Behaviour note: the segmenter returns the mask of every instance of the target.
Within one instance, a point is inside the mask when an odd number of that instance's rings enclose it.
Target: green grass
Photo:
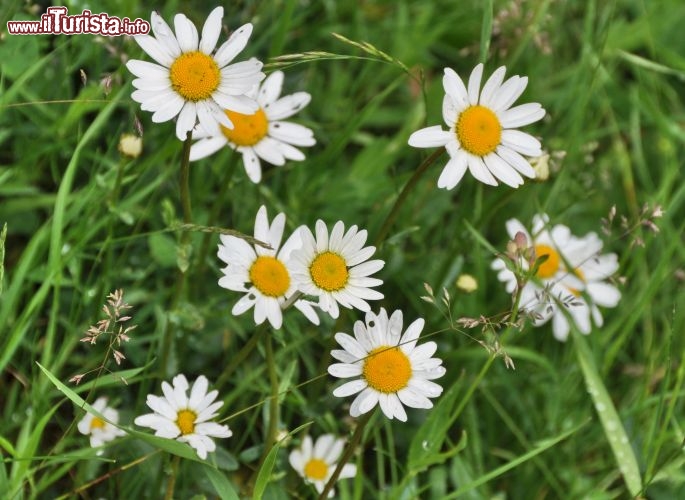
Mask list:
[[[247,1],[224,5],[228,30],[250,20],[256,27],[243,57],[255,56],[286,72],[285,93],[306,90],[313,100],[294,120],[313,129],[317,140],[304,162],[266,168],[260,185],[250,183],[238,158],[226,149],[189,167],[193,223],[252,234],[255,213],[261,204],[287,215],[287,231],[319,219],[367,228],[373,242],[404,185],[430,151],[408,147],[409,134],[426,125],[441,124],[442,69],[449,66],[465,77],[479,60],[486,63],[486,76],[499,66],[530,79],[521,102],[541,102],[548,116],[525,130],[538,136],[552,156],[551,177],[545,182],[528,181],[518,189],[485,187],[467,174],[454,191],[436,189],[445,154],[416,182],[378,254],[386,263],[380,274],[384,299],[371,308],[403,309],[406,322],[425,317],[424,337],[435,341],[448,373],[438,381],[445,389],[432,410],[409,410],[409,422],[388,421],[379,411],[372,417],[352,458],[360,474],[335,486],[340,498],[684,498],[685,290],[685,105],[685,8],[679,0],[547,1],[492,2],[330,1]],[[218,287],[217,233],[176,229],[183,218],[179,190],[182,143],[175,138],[173,123],[154,124],[130,97],[132,76],[123,64],[127,58],[149,59],[129,37],[12,36],[5,32],[5,19],[36,19],[17,1],[0,15],[0,230],[0,299],[0,496],[4,498],[161,498],[173,477],[175,498],[222,497],[315,498],[314,489],[304,484],[288,464],[287,455],[306,433],[351,436],[355,428],[345,399],[330,395],[337,381],[326,373],[336,331],[350,332],[363,313],[343,309],[337,322],[326,317],[319,328],[288,310],[281,330],[255,328],[251,312],[234,318],[229,311],[240,295]],[[584,338],[574,334],[564,345],[553,339],[550,325],[497,333],[451,328],[443,313],[447,306],[453,318],[502,315],[512,302],[490,268],[494,250],[506,249],[505,221],[513,216],[526,223],[541,210],[579,236],[595,230],[619,257],[622,300],[615,309],[603,309],[605,324]],[[206,375],[225,403],[220,417],[235,433],[202,463],[188,446],[159,438],[132,424],[135,416],[148,412],[144,399],[174,374]],[[122,288],[136,324],[120,367],[106,359],[107,342],[79,343],[88,326],[97,322],[108,293]],[[102,394],[118,409],[127,436],[110,443],[100,457],[76,428],[83,399],[91,404]],[[133,161],[116,151],[120,134],[134,132],[136,116],[144,127],[144,154]],[[160,9],[165,20],[182,11],[200,26],[215,4],[173,2]],[[133,1],[103,1],[97,12],[148,19],[150,14]],[[644,224],[622,231],[620,216],[635,224],[645,204],[664,208],[655,234]],[[273,410],[279,413],[278,429],[291,436],[268,453],[265,449]],[[450,293],[449,305],[437,307],[422,300],[425,283]],[[512,370],[478,344],[496,339],[517,366]],[[67,381],[74,375],[95,369],[103,363],[126,378],[90,373],[79,386]],[[474,293],[459,292],[454,283],[461,272],[473,275],[480,285]],[[601,233],[601,221],[615,204],[618,215],[611,235]],[[189,265],[184,286],[179,291],[179,258]],[[269,372],[264,336],[272,339],[274,361]],[[106,96],[99,81],[112,74],[112,90]],[[191,254],[178,255],[186,240]]]

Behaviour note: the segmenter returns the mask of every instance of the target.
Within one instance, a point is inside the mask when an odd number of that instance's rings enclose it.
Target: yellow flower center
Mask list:
[[[340,290],[344,288],[348,281],[349,275],[345,260],[339,255],[333,252],[327,251],[316,256],[309,269],[311,277],[315,285],[324,290],[330,292]]]
[[[406,387],[412,375],[412,370],[410,360],[399,347],[381,346],[371,351],[365,361],[363,368],[363,376],[371,388],[383,393],[394,393]]]
[[[258,143],[267,135],[268,129],[268,118],[263,110],[260,108],[253,114],[247,115],[228,110],[224,111],[235,127],[231,129],[221,126],[222,134],[231,142],[239,146],[252,146]]]
[[[170,68],[170,79],[172,84],[172,88],[186,100],[196,102],[209,98],[217,88],[220,82],[220,71],[216,63],[213,58],[199,51],[182,53],[172,64]]]
[[[500,143],[502,127],[498,118],[494,112],[488,108],[480,105],[467,107],[459,116],[456,125],[456,135],[463,149],[472,154],[481,157],[493,152]]]
[[[279,297],[284,296],[290,285],[290,278],[288,270],[282,262],[275,257],[267,256],[259,256],[251,266],[249,272],[250,279],[253,284],[263,295],[271,297]]]
[[[547,279],[552,277],[556,274],[560,267],[560,257],[557,251],[548,245],[540,244],[535,246],[535,254],[537,259],[543,256],[548,256],[547,260],[541,263],[537,269],[536,276],[541,279]]]
[[[102,429],[106,426],[106,422],[98,417],[93,417],[90,424],[90,430],[96,429]]]
[[[307,478],[314,480],[323,481],[327,477],[328,469],[328,465],[324,461],[319,459],[313,458],[307,462],[304,468],[304,473]]]
[[[178,411],[176,423],[180,430],[182,435],[186,435],[194,433],[195,421],[197,417],[196,413],[188,409]]]

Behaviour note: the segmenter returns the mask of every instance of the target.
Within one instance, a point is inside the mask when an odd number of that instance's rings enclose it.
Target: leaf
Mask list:
[[[3,288],[4,268],[5,248],[5,244],[7,232],[7,223],[5,223],[1,232],[0,233],[0,295],[2,295]]]
[[[202,468],[222,500],[240,500],[232,485],[225,475],[218,470],[210,466],[206,466]]]
[[[282,442],[285,438],[280,441],[276,442],[269,452],[260,469],[253,492],[253,499],[258,500],[262,498],[267,485],[269,482],[276,460],[278,451]],[[289,433],[287,434],[291,436],[313,423],[313,420],[298,427]]]
[[[411,474],[415,474],[424,470],[429,466],[442,463],[450,457],[465,448],[467,442],[465,432],[455,447],[445,452],[440,451],[450,429],[458,415],[455,411],[460,393],[460,384],[454,383],[447,392],[445,392],[439,401],[431,411],[425,421],[416,433],[410,445],[408,461],[408,468]]]
[[[160,233],[154,233],[149,235],[148,240],[148,245],[150,250],[150,254],[153,260],[162,267],[171,268],[176,266],[176,243],[170,236]]]
[[[632,497],[636,497],[642,492],[643,488],[641,477],[637,461],[624,427],[597,370],[589,348],[585,340],[575,328],[573,330],[574,344],[579,363],[581,367],[587,388],[595,407],[617,463]]]

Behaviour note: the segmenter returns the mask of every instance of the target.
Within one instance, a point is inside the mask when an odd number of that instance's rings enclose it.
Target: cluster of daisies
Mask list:
[[[384,282],[373,276],[384,267],[384,261],[372,258],[376,248],[366,245],[368,231],[338,221],[331,227],[319,219],[313,228],[297,226],[283,242],[287,216],[281,212],[269,221],[265,205],[257,211],[254,227],[255,245],[230,235],[222,235],[217,257],[225,264],[219,286],[243,295],[233,304],[232,313],[237,316],[252,309],[256,326],[267,321],[274,329],[282,328],[284,311],[293,306],[315,325],[320,323],[319,313],[338,319],[341,307],[365,312],[364,320],[355,322],[352,335],[340,332],[334,336],[341,349],[332,350],[329,375],[348,380],[333,391],[335,397],[355,396],[350,405],[350,415],[356,418],[378,406],[389,419],[407,420],[406,408],[431,408],[443,387],[432,381],[446,374],[434,342],[417,343],[425,321],[419,317],[404,328],[403,312],[372,311],[368,301],[384,298],[376,288]],[[265,78],[262,63],[255,58],[234,62],[247,44],[253,28],[249,23],[237,29],[218,49],[224,8],[218,7],[211,12],[200,32],[184,14],[174,16],[174,30],[154,11],[151,17],[152,35],[135,36],[135,40],[155,62],[128,60],[127,67],[135,76],[133,97],[157,124],[176,118],[176,137],[181,140],[191,140],[190,161],[205,158],[227,146],[241,154],[248,178],[255,183],[262,181],[261,160],[277,166],[305,159],[299,148],[316,144],[311,129],[286,120],[307,106],[312,96],[302,91],[280,98],[285,75],[277,70]],[[437,124],[412,133],[408,145],[420,148],[444,147],[450,157],[437,182],[439,188],[454,189],[468,170],[478,181],[495,186],[500,182],[515,188],[536,175],[529,159],[543,155],[537,138],[516,129],[543,119],[545,111],[538,102],[512,106],[527,87],[527,78],[516,75],[505,80],[505,67],[498,68],[481,87],[483,64],[475,66],[466,84],[453,69],[444,68],[442,114],[448,130]],[[621,295],[607,280],[618,269],[616,254],[600,255],[602,243],[595,233],[576,238],[565,225],[548,228],[548,217],[538,215],[530,232],[516,219],[506,223],[511,238],[522,234],[537,260],[520,263],[532,273],[521,292],[521,306],[534,312],[536,325],[552,320],[555,338],[566,340],[573,321],[584,334],[603,321],[598,306],[614,307]],[[191,386],[183,374],[161,384],[163,396],[148,395],[146,403],[153,412],[134,419],[135,424],[155,430],[155,435],[188,443],[203,459],[216,448],[213,438],[228,438],[233,434],[227,426],[213,421],[222,405],[216,390],[208,391],[208,380],[200,375]],[[332,476],[345,442],[327,433],[314,441],[307,435],[289,456],[291,466],[320,492]],[[90,436],[92,446],[99,446],[123,434],[118,425],[118,413],[101,397],[78,425],[79,431]],[[504,260],[498,258],[492,265],[511,294],[520,281]],[[356,475],[354,465],[344,464],[340,478]]]

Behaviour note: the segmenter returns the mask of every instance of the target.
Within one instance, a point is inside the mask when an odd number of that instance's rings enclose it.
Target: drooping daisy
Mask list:
[[[261,71],[262,63],[254,58],[233,64],[229,64],[245,47],[253,29],[250,23],[244,25],[232,34],[229,39],[214,52],[221,30],[223,7],[217,7],[209,15],[203,27],[201,39],[194,24],[184,14],[178,14],[174,17],[175,35],[164,20],[154,10],[151,15],[151,27],[155,36],[141,35],[133,37],[143,50],[159,64],[138,60],[129,60],[125,66],[137,77],[132,84],[137,90],[132,93],[133,100],[140,103],[143,110],[153,112],[152,121],[156,123],[165,122],[177,116],[176,135],[181,140],[185,140],[187,132],[193,130],[198,119],[201,126],[208,134],[217,131],[219,124],[229,128],[233,126],[224,109],[242,113],[254,113],[258,108],[257,102],[243,95],[266,76]]]
[[[443,85],[445,92],[442,109],[443,118],[450,130],[445,131],[438,125],[416,131],[409,138],[409,145],[421,148],[445,147],[450,157],[438,180],[438,188],[453,189],[462,178],[467,168],[476,179],[486,184],[497,185],[497,179],[514,188],[523,184],[522,174],[530,178],[535,178],[534,169],[522,155],[533,157],[542,155],[541,143],[533,136],[515,129],[540,120],[546,113],[539,103],[529,103],[511,107],[514,102],[524,91],[528,81],[527,77],[514,76],[504,81],[506,68],[502,66],[495,71],[480,90],[483,65],[478,63],[470,75],[467,88],[460,77],[450,68],[444,68]]]
[[[359,393],[351,404],[350,415],[356,417],[369,411],[378,404],[386,417],[407,421],[404,405],[414,408],[432,408],[431,398],[438,397],[442,392],[442,387],[431,380],[444,376],[445,370],[440,359],[432,357],[438,346],[432,340],[417,347],[417,341],[424,325],[424,320],[420,318],[411,323],[402,335],[403,318],[401,311],[397,310],[389,317],[382,307],[377,315],[371,312],[366,313],[365,322],[357,321],[354,326],[354,337],[344,333],[337,333],[334,338],[345,350],[332,350],[331,355],[340,362],[329,366],[328,371],[331,375],[342,378],[359,377],[334,389],[333,396],[344,397]]]
[[[317,220],[315,227],[316,238],[308,227],[301,228],[302,248],[292,253],[292,274],[299,290],[305,294],[318,296],[320,308],[336,319],[339,315],[339,304],[347,308],[356,308],[363,311],[369,311],[370,307],[366,300],[378,300],[383,298],[383,294],[370,288],[382,285],[382,280],[370,277],[384,266],[384,260],[368,260],[376,250],[374,246],[363,247],[367,237],[367,230],[358,230],[355,224],[345,232],[343,221],[338,221],[329,235],[327,227],[322,220]]]
[[[300,92],[280,98],[284,75],[281,71],[275,71],[263,83],[260,88],[256,86],[246,95],[257,101],[259,108],[253,114],[244,114],[229,110],[225,112],[235,127],[230,129],[221,125],[219,134],[209,134],[197,128],[192,137],[201,139],[191,147],[190,160],[194,161],[211,155],[226,145],[242,154],[244,166],[249,178],[256,184],[261,180],[260,158],[269,163],[279,166],[284,165],[286,160],[302,161],[306,156],[294,146],[313,146],[316,142],[310,129],[301,125],[282,120],[290,117],[302,109],[309,103],[311,96],[305,92]]]
[[[595,303],[609,307],[615,307],[621,295],[614,286],[604,282],[618,267],[616,254],[599,255],[604,244],[594,232],[583,238],[574,237],[568,227],[560,224],[548,229],[549,217],[544,213],[533,217],[532,234],[516,219],[509,220],[505,225],[512,240],[518,232],[523,232],[537,259],[546,255],[547,259],[539,266],[533,279],[527,282],[521,293],[520,306],[536,313],[535,325],[539,326],[552,319],[554,337],[561,341],[567,340],[570,328],[565,311],[569,313],[581,333],[588,334],[592,328],[591,315],[597,325],[601,325],[602,317]],[[505,265],[504,261],[498,257],[491,266],[498,271],[498,279],[504,283],[508,293],[513,293],[516,287],[516,276]],[[591,298],[591,304],[585,300],[585,294]],[[528,263],[523,261],[523,269],[528,269]]]
[[[222,235],[217,256],[228,265],[222,271],[225,275],[219,279],[219,286],[234,291],[246,293],[233,307],[232,314],[240,315],[254,306],[254,319],[257,326],[267,319],[274,328],[280,328],[282,324],[282,307],[298,290],[292,278],[291,253],[301,247],[300,229],[295,230],[279,250],[285,224],[285,214],[279,213],[269,226],[266,206],[260,206],[255,221],[254,238],[273,247],[268,249],[256,244],[254,248],[244,240],[230,235]],[[314,324],[319,325],[319,319],[311,302],[301,299],[292,304]]]
[[[90,436],[90,445],[95,448],[101,446],[107,442],[113,440],[117,437],[127,434],[111,423],[117,424],[119,420],[119,416],[118,411],[113,408],[107,406],[107,397],[99,397],[91,406],[105,417],[106,421],[88,412],[78,423],[77,427],[80,433]]]
[[[222,425],[208,421],[218,415],[216,411],[223,405],[223,401],[214,402],[218,394],[216,390],[207,392],[208,384],[206,377],[200,375],[193,384],[189,398],[187,394],[189,385],[185,375],[179,374],[173,378],[172,387],[165,380],[162,384],[163,397],[148,394],[146,403],[155,412],[137,417],[134,421],[136,425],[154,429],[156,436],[186,442],[195,449],[199,457],[203,459],[207,458],[207,453],[215,450],[216,446],[212,438],[229,438],[232,434],[227,425]]]
[[[313,484],[317,491],[321,493],[337,467],[337,463],[344,448],[345,440],[330,434],[324,434],[313,443],[311,437],[307,435],[303,439],[301,448],[293,450],[289,456],[289,462],[296,472],[308,482]],[[338,479],[353,478],[357,472],[356,464],[344,464]],[[334,496],[334,490],[330,491],[329,497]]]

